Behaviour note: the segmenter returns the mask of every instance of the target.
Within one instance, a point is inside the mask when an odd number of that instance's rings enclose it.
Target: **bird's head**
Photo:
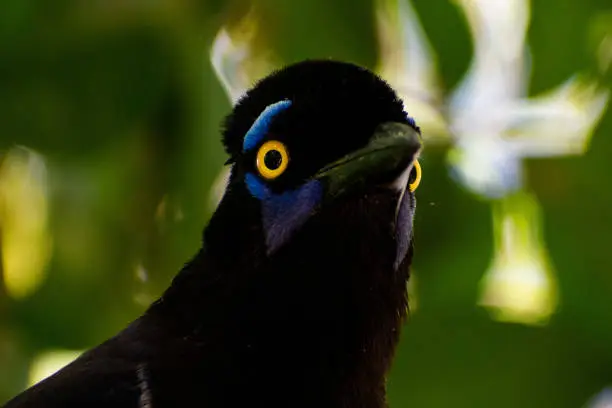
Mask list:
[[[239,231],[256,231],[261,235],[259,253],[272,258],[287,245],[313,220],[320,217],[351,213],[350,207],[376,212],[381,205],[392,209],[376,219],[393,229],[397,241],[395,267],[406,257],[412,234],[412,219],[415,206],[414,193],[420,179],[420,167],[416,159],[421,148],[419,129],[405,111],[402,102],[388,84],[367,70],[352,64],[330,61],[305,61],[280,70],[262,80],[242,97],[226,120],[224,130],[224,143],[232,168],[229,183],[216,215],[226,215],[225,220],[231,219],[248,226],[232,230],[231,222],[224,224],[224,233],[235,246],[241,239]],[[218,233],[210,240],[221,240]]]

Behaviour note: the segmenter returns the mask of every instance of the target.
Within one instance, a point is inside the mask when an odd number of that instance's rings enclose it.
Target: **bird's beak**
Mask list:
[[[411,167],[421,148],[421,143],[419,133],[409,125],[396,122],[388,122],[382,124],[377,128],[368,145],[322,168],[314,177],[325,182],[326,197],[334,198],[367,185],[376,185],[389,184],[395,181]]]

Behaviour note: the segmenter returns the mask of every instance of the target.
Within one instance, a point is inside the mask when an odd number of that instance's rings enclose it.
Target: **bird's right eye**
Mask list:
[[[256,166],[259,173],[265,179],[271,180],[276,178],[283,174],[287,167],[289,162],[289,155],[286,147],[281,141],[272,140],[264,143],[258,150],[256,158]]]

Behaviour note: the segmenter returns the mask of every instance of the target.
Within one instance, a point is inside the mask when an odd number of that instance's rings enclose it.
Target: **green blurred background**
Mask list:
[[[3,0],[0,6],[0,338],[0,403],[121,329],[155,299],[199,246],[202,229],[215,207],[223,177],[219,125],[237,95],[272,68],[307,58],[332,58],[355,62],[375,70],[397,87],[424,133],[423,181],[417,193],[416,256],[410,289],[412,310],[389,381],[391,407],[604,407],[605,388],[612,385],[612,185],[609,162],[612,152],[612,111],[607,107],[612,80],[612,5],[609,0],[413,0],[259,0],[251,2],[226,0],[86,1]]]

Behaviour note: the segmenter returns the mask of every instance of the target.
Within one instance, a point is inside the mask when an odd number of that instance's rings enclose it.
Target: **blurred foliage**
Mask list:
[[[4,0],[0,17],[0,256],[0,402],[27,386],[54,361],[101,342],[132,320],[167,286],[174,275],[199,247],[201,232],[215,204],[210,192],[225,160],[219,138],[219,123],[232,106],[210,62],[210,49],[221,26],[236,27],[249,12],[259,24],[252,46],[255,55],[265,55],[274,65],[318,56],[353,61],[374,69],[380,58],[374,0],[259,0],[255,3],[235,0],[79,1]],[[524,189],[539,202],[540,222],[534,235],[546,250],[558,291],[558,303],[551,318],[537,325],[500,321],[481,304],[483,279],[497,250],[495,213],[507,204],[475,194],[450,177],[447,156],[450,143],[429,145],[423,158],[424,176],[418,195],[412,317],[406,326],[389,385],[391,407],[579,407],[612,382],[612,261],[608,252],[612,218],[612,191],[608,174],[612,143],[612,110],[608,109],[595,129],[587,153],[575,156],[525,159]],[[532,0],[528,38],[531,70],[529,95],[552,89],[575,74],[595,79],[602,89],[612,87],[612,7],[609,0]],[[463,79],[473,55],[470,30],[457,1],[431,0],[412,4],[437,56],[442,93],[446,96]],[[16,273],[35,269],[34,281],[12,282]]]

